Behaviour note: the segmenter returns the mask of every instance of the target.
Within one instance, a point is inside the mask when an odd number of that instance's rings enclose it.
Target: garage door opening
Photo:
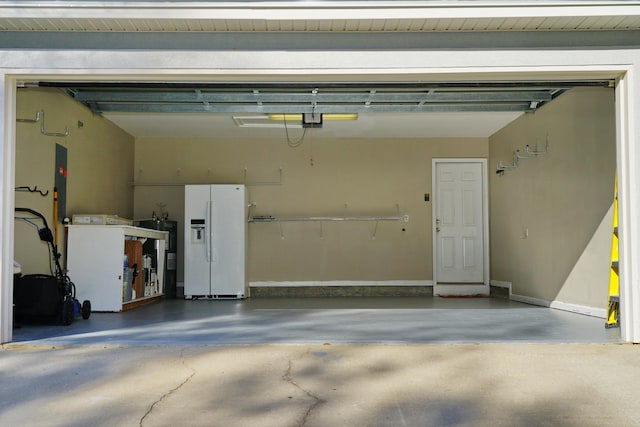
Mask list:
[[[518,149],[524,152],[526,144],[537,152],[550,132],[552,148],[548,157],[538,156],[519,170],[491,176],[490,186],[493,190],[491,203],[498,205],[489,215],[502,218],[492,226],[491,253],[511,253],[509,261],[500,256],[491,266],[495,287],[506,287],[524,302],[548,305],[558,292],[558,277],[517,277],[533,263],[540,272],[553,271],[542,267],[540,249],[525,248],[522,253],[510,245],[531,242],[554,215],[544,203],[529,199],[529,195],[545,198],[545,190],[557,185],[544,180],[565,178],[557,170],[574,171],[597,158],[600,165],[606,162],[596,147],[607,148],[607,166],[596,166],[596,171],[612,180],[609,168],[615,168],[615,128],[613,96],[609,80],[535,83],[534,90],[553,85],[544,102],[528,99],[524,110],[539,109],[537,113],[516,113],[488,135],[468,136],[484,124],[485,133],[492,103],[503,103],[494,109],[515,109],[514,92],[523,92],[527,82],[476,84],[472,92],[463,93],[460,82],[444,96],[431,87],[425,90],[421,101],[406,83],[381,97],[389,112],[359,113],[358,121],[342,124],[343,136],[328,121],[319,129],[309,129],[305,143],[294,149],[284,142],[282,128],[248,127],[249,137],[232,117],[247,113],[247,96],[253,97],[252,108],[258,108],[282,93],[261,99],[262,91],[250,86],[233,101],[226,84],[217,95],[226,109],[237,111],[209,113],[206,119],[217,125],[204,136],[165,136],[166,124],[179,113],[152,109],[167,109],[166,99],[186,97],[164,84],[160,92],[149,93],[149,83],[131,81],[115,90],[109,82],[41,84],[48,87],[18,89],[16,118],[46,109],[47,129],[58,131],[68,127],[81,138],[52,137],[70,148],[69,177],[82,176],[69,183],[69,208],[136,219],[166,214],[181,222],[184,183],[243,183],[252,191],[253,215],[265,218],[375,218],[379,221],[308,221],[253,223],[250,227],[248,280],[256,294],[268,288],[317,289],[372,284],[380,290],[386,287],[400,289],[404,284],[424,289],[433,286],[432,255],[429,250],[435,220],[430,211],[430,163],[433,158],[463,156],[489,159],[489,165],[507,163]],[[569,105],[598,105],[604,109],[590,112],[595,117],[605,111],[609,117],[605,140],[559,158],[561,167],[545,173],[551,155],[562,152],[565,136],[537,119],[562,99],[570,99]],[[43,130],[25,123],[17,126],[16,186],[19,180],[46,182],[51,179],[52,167],[20,168],[27,156],[32,163],[43,146],[21,146],[22,134],[33,145]],[[455,106],[465,118],[452,120],[459,134],[432,136],[424,121],[434,117],[445,123]],[[362,103],[361,108],[371,108],[371,102],[348,91],[347,84],[331,95],[340,103]],[[211,100],[194,90],[184,105],[170,107],[180,109],[211,108]],[[584,112],[579,110],[569,121],[555,112],[557,129],[571,133]],[[103,109],[108,122],[66,95],[79,93],[88,105]],[[541,206],[530,218],[508,214],[531,203]],[[16,237],[16,254],[32,252],[22,238]],[[302,96],[310,108],[321,108],[314,100],[313,88]],[[366,95],[375,100],[382,88],[367,85]],[[580,240],[583,248],[599,227],[592,227]],[[51,161],[50,142],[39,160],[45,163]],[[408,104],[419,111],[437,108],[441,111],[411,113]],[[537,283],[556,283],[555,287],[537,289]],[[186,120],[182,112],[179,117],[195,129],[193,116]],[[600,179],[599,203],[607,183]],[[279,105],[280,112],[302,111],[298,104],[289,111]],[[178,283],[183,276],[182,263],[178,261]],[[407,119],[422,120],[422,124],[409,126]],[[402,218],[397,222],[382,222],[380,218]],[[454,99],[454,106],[442,104],[444,98]],[[231,102],[244,102],[244,108],[227,105]],[[293,122],[290,131],[305,132]],[[182,252],[182,238],[178,238],[178,253]],[[566,271],[554,271],[558,276],[571,274]],[[46,212],[49,202],[39,201]],[[326,102],[327,111],[337,107]],[[97,85],[101,91],[89,94]],[[372,126],[390,133],[378,133]],[[554,200],[560,206],[568,200]]]

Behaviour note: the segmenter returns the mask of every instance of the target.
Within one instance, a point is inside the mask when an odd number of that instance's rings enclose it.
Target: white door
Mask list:
[[[435,196],[434,200],[435,226],[435,275],[437,284],[483,284],[485,280],[485,238],[483,164],[479,162],[443,162],[435,162]]]
[[[211,185],[186,185],[185,190],[185,200],[184,235],[185,239],[184,252],[184,291],[185,297],[198,296],[211,296],[211,263],[212,255],[209,231],[211,226],[210,221],[210,211],[211,207],[210,198]]]

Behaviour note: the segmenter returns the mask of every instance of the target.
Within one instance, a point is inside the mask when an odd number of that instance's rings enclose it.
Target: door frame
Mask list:
[[[478,294],[489,295],[490,291],[490,255],[489,251],[490,247],[489,242],[489,204],[488,183],[487,158],[432,158],[432,204],[431,208],[432,220],[432,273],[433,279],[434,295],[473,295]],[[455,285],[447,284],[439,285],[437,275],[437,250],[436,227],[437,189],[436,169],[438,164],[444,164],[447,163],[475,163],[480,164],[481,168],[482,185],[483,245],[483,284]]]

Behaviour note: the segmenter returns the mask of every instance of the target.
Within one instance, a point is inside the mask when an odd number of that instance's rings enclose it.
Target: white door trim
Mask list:
[[[434,295],[464,295],[481,294],[488,295],[490,290],[490,282],[489,269],[490,265],[489,248],[489,210],[487,158],[433,158],[432,161],[432,256],[432,263],[434,290]],[[436,198],[437,194],[436,181],[436,167],[438,163],[477,163],[481,165],[482,187],[482,191],[483,239],[483,285],[442,285],[438,284],[437,271],[437,250],[436,227]]]
[[[640,78],[637,68],[630,67],[620,78],[616,86],[616,135],[618,190],[618,207],[619,247],[620,316],[621,334],[623,340],[640,344],[640,265],[637,261],[640,257],[640,226],[637,220],[640,209],[640,198],[636,196],[640,193],[640,173],[638,166],[640,162],[640,124],[638,119],[640,92]]]
[[[15,154],[16,104],[17,91],[15,79],[0,72],[0,96],[5,101],[0,103],[0,131],[3,141],[0,151],[2,158],[0,162],[2,170],[1,174],[0,191],[0,281],[0,343],[11,342],[13,327],[13,271],[14,249],[14,221]]]

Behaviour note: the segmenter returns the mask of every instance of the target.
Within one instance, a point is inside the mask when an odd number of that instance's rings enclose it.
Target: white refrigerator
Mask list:
[[[244,298],[246,294],[245,265],[245,254],[247,230],[247,197],[244,185],[185,185],[185,196],[184,294],[186,299],[199,298]]]

